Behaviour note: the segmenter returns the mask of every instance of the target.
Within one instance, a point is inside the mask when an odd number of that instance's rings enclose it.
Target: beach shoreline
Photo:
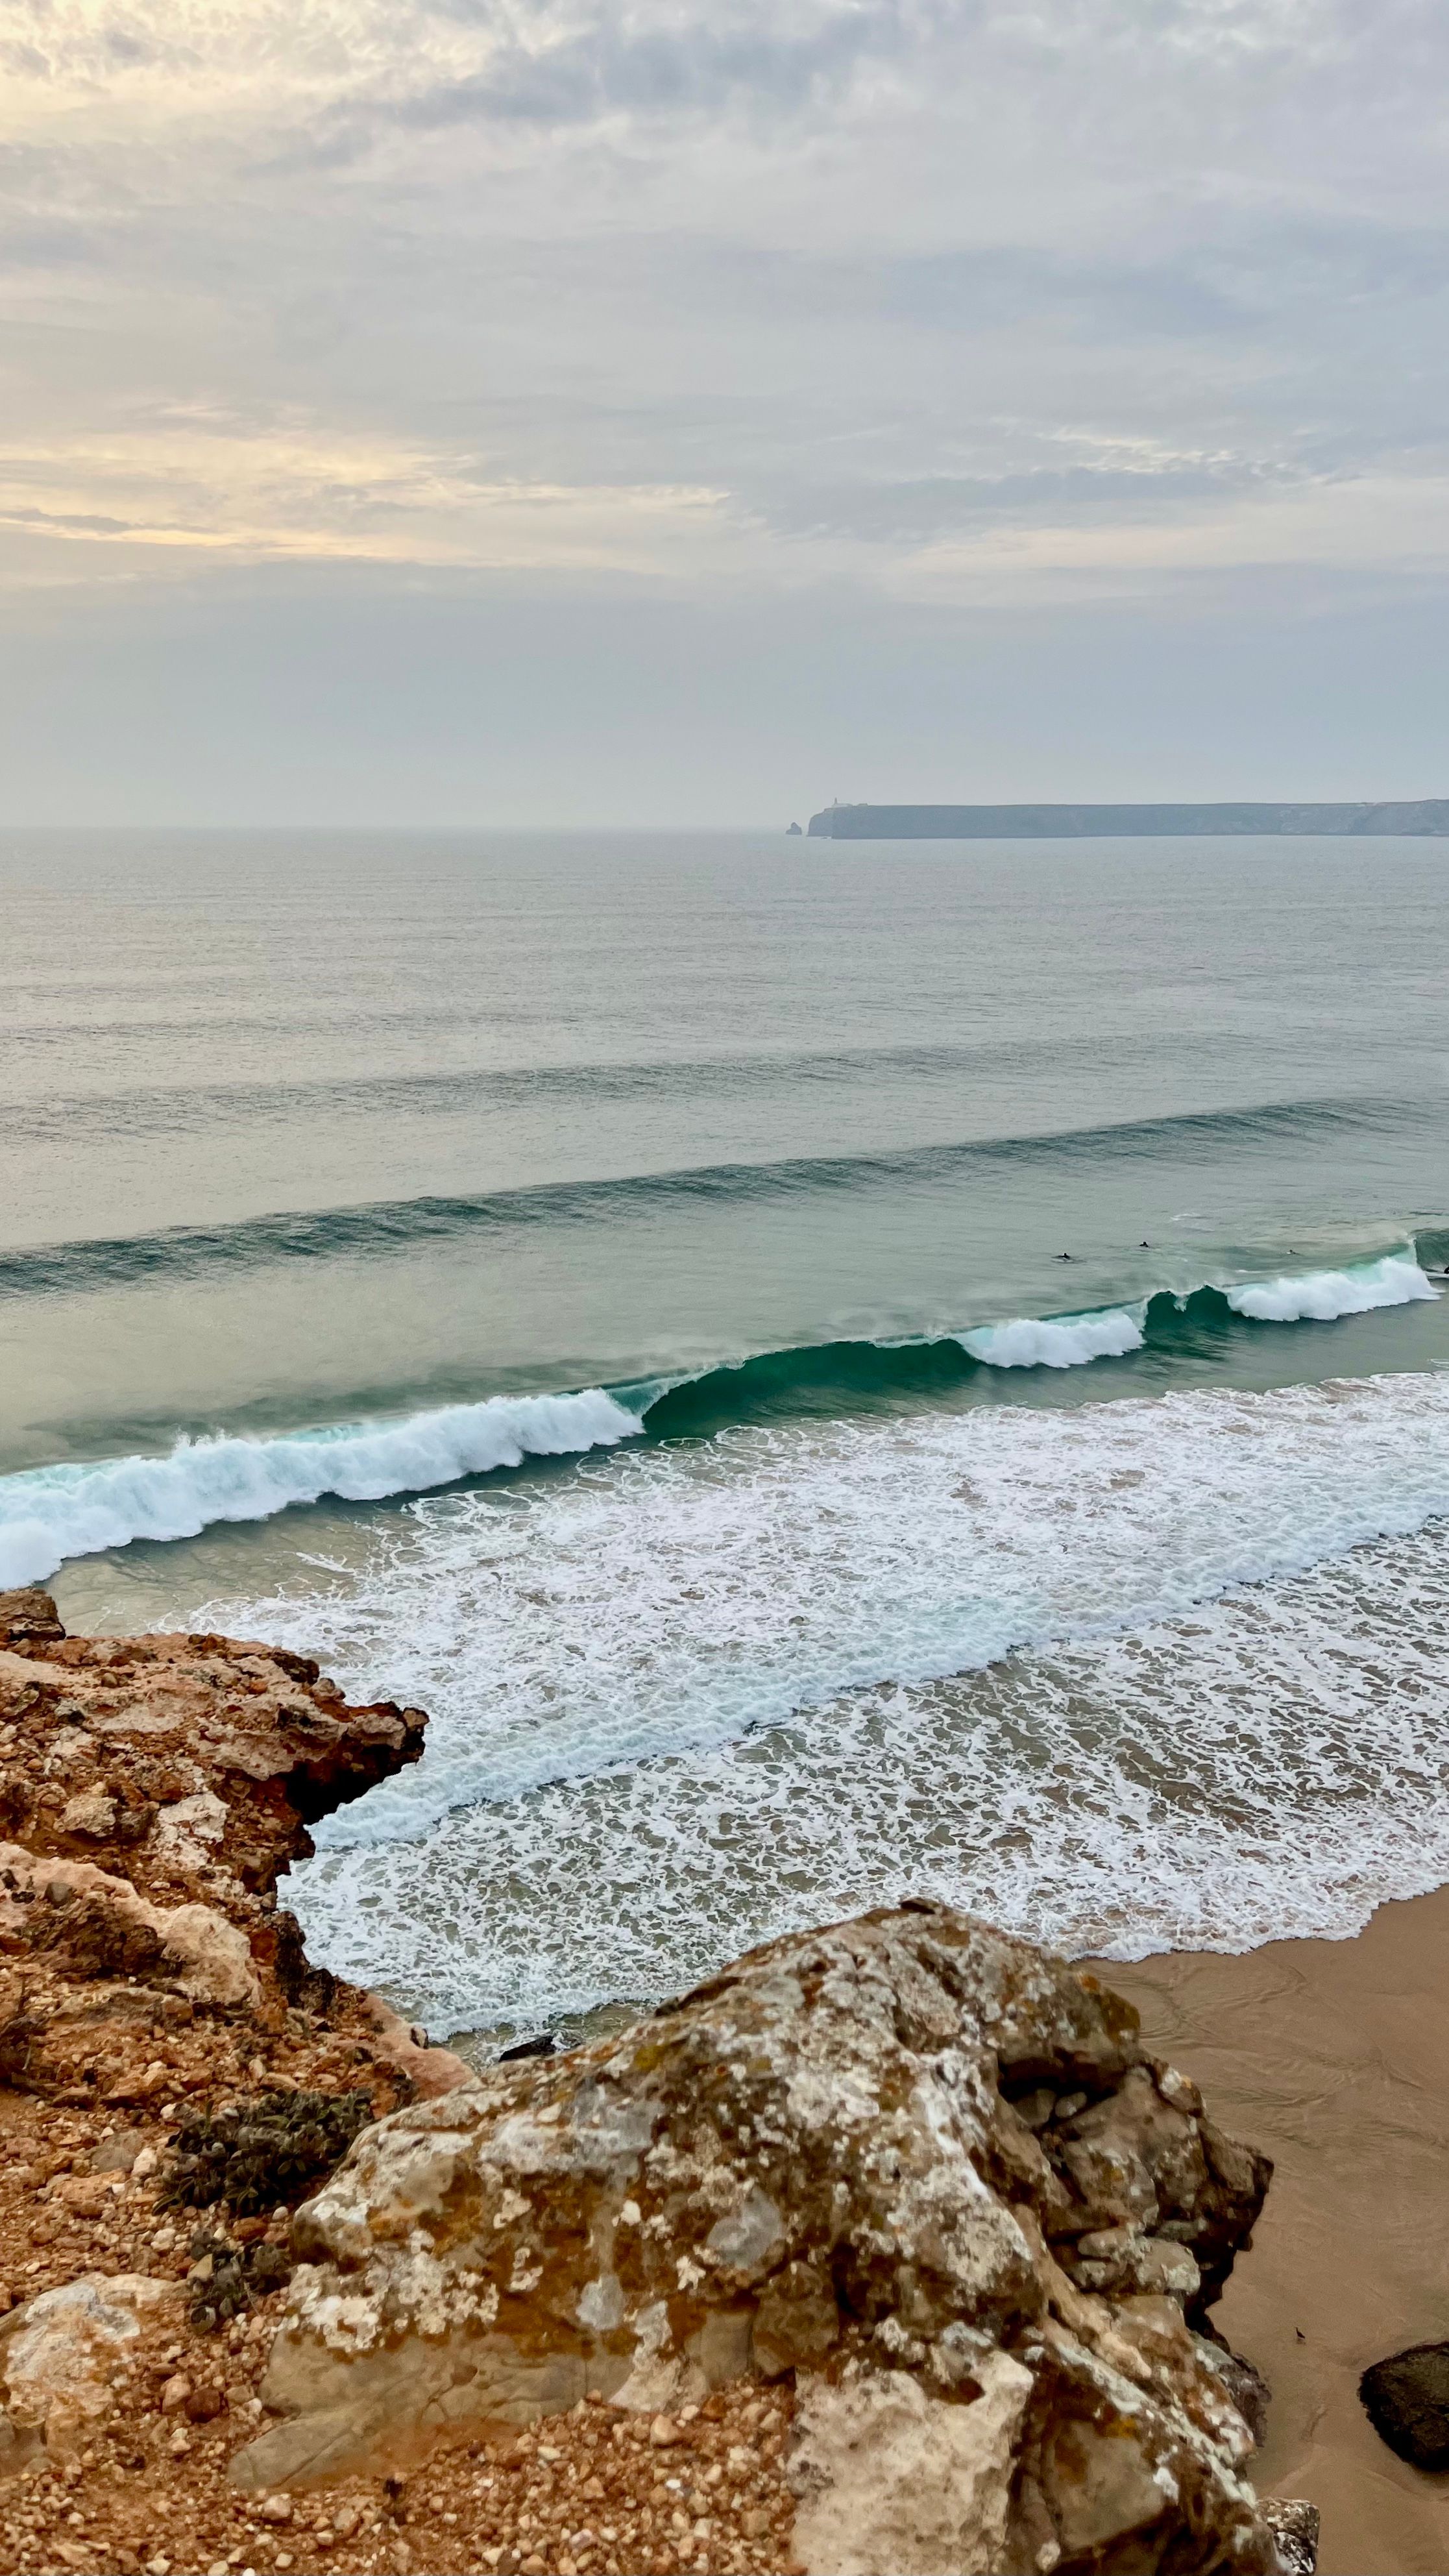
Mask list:
[[[1213,2317],[1221,2333],[1265,2374],[1273,2391],[1267,2439],[1250,2472],[1260,2493],[1309,2498],[1322,2512],[1320,2576],[1442,2576],[1449,2563],[1449,2477],[1424,2475],[1397,2459],[1374,2433],[1357,2399],[1358,2377],[1368,2365],[1413,2343],[1449,2337],[1449,2233],[1443,2221],[1445,2153],[1449,2140],[1449,1887],[1379,1908],[1356,1939],[1278,1941],[1244,1954],[1164,1953],[1128,1966],[1102,1961],[1098,1972],[1140,2010],[1146,2040],[1198,2080],[1223,2126],[1273,2157],[1276,2170],[1250,2252],[1239,2260]]]

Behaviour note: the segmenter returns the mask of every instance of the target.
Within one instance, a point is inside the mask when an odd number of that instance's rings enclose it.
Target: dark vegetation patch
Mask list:
[[[272,2089],[260,2093],[227,2110],[198,2112],[181,2122],[160,2204],[204,2208],[225,2200],[233,2216],[243,2218],[297,2205],[342,2161],[360,2131],[377,2117],[371,2094],[362,2089],[340,2094]]]

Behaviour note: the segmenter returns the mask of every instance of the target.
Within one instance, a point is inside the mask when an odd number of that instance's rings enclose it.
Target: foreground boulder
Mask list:
[[[1280,2570],[1273,2533],[1242,2473],[1254,2444],[1204,2315],[1253,2225],[1269,2176],[1266,2161],[1219,2135],[1189,2080],[1145,2056],[1133,2011],[1090,1976],[941,1906],[924,1902],[771,1944],[652,2018],[588,2050],[513,2064],[374,2125],[294,2224],[298,2269],[261,2395],[282,2420],[237,2455],[232,2474],[249,2489],[342,2475],[394,2439],[545,2416],[595,2394],[625,2409],[665,2412],[745,2375],[796,2385],[796,2556],[820,2576],[917,2576]]]

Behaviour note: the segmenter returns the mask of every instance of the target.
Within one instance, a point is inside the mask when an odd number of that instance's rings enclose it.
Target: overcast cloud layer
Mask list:
[[[451,0],[12,0],[0,23],[0,574],[4,582],[4,811],[19,819],[766,819],[843,795],[1449,793],[1440,746],[1449,518],[1445,162],[1449,11],[1429,0],[1022,0]]]

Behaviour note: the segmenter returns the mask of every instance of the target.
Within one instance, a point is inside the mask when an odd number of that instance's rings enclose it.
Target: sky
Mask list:
[[[0,823],[747,824],[774,828],[842,799],[1413,796],[1449,793],[1444,717],[1449,553],[1449,12],[1440,0],[355,0],[5,0],[0,15]]]

